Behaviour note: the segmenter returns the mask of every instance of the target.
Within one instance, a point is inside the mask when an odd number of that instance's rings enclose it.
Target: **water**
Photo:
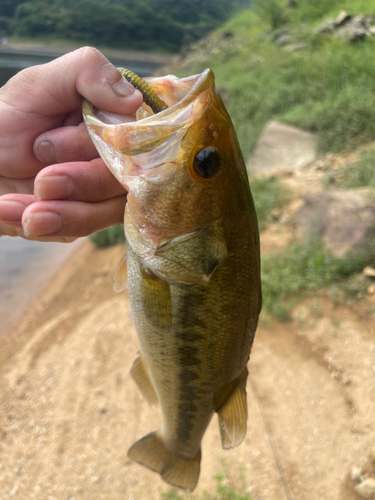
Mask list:
[[[40,291],[46,282],[81,242],[81,239],[71,244],[55,243],[44,243],[29,241],[19,238],[14,238],[2,236],[0,242],[0,335],[4,334],[13,323],[22,313],[32,298]]]
[[[60,55],[42,52],[22,51],[6,49],[0,49],[0,86],[4,85],[7,81],[19,71],[28,67],[49,62]],[[118,67],[125,67],[133,71],[141,77],[148,75],[159,65],[155,63],[135,61],[120,59],[109,58],[114,65]]]
[[[5,333],[12,323],[20,316],[30,300],[40,291],[44,284],[79,244],[79,240],[73,244],[53,243],[44,243],[28,241],[21,238],[12,238],[4,236],[0,238],[0,335]],[[22,69],[35,65],[49,62],[60,55],[48,53],[25,51],[15,51],[7,49],[0,49],[0,86],[4,85],[9,79]],[[146,76],[156,68],[157,64],[145,62],[146,63],[114,59],[110,59],[114,65],[128,68],[141,76]]]

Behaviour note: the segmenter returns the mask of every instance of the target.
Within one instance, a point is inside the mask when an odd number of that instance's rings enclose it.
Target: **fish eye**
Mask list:
[[[212,147],[207,147],[196,154],[194,161],[194,169],[197,174],[201,177],[206,179],[210,179],[214,177],[219,172],[221,161],[220,155],[216,149]]]

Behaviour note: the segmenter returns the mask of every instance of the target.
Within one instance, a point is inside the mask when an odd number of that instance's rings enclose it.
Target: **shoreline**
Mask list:
[[[84,241],[84,238],[78,239],[68,245],[60,243],[45,243],[23,240],[16,243],[14,238],[3,236],[1,255],[8,264],[10,271],[8,275],[4,269],[4,261],[0,267],[0,273],[7,284],[6,288],[0,286],[0,316],[2,320],[0,330],[0,337],[7,334],[25,313],[51,279]],[[20,256],[9,261],[7,256],[11,251]]]
[[[37,326],[49,316],[48,311],[48,306],[53,302],[57,295],[62,293],[67,280],[79,272],[83,262],[96,248],[92,242],[83,239],[78,245],[75,241],[72,245],[74,246],[61,261],[51,268],[41,285],[27,301],[23,307],[7,326],[5,330],[0,336],[0,366],[4,367],[6,364],[23,345],[32,339],[33,333]],[[27,277],[27,273],[23,273],[22,278]]]
[[[44,53],[47,55],[53,55],[60,56],[86,45],[81,43],[61,45],[51,45],[41,42],[8,42],[6,45],[0,46],[0,52],[29,53],[27,54],[40,53]],[[145,62],[163,65],[168,63],[174,54],[166,55],[144,51],[111,49],[106,48],[96,47],[99,50],[108,58],[115,58],[124,59],[136,62]]]

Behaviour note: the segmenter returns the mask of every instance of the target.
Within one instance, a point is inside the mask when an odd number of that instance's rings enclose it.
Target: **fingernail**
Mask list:
[[[61,229],[62,225],[62,220],[61,216],[57,213],[53,212],[36,212],[28,215],[23,223],[23,229],[25,236],[41,236],[48,235],[56,233]]]
[[[134,93],[135,89],[127,80],[122,77],[119,81],[112,86],[112,89],[115,94],[120,97],[128,97]]]
[[[51,163],[56,162],[56,153],[54,145],[48,140],[42,140],[41,142],[37,143],[36,144],[34,148],[34,153],[38,160],[45,163]]]
[[[70,176],[66,175],[46,176],[40,177],[36,182],[34,186],[34,195],[37,200],[53,200],[68,199],[72,197],[75,191],[75,184],[73,180]]]
[[[25,205],[21,202],[10,200],[0,200],[0,220],[12,222],[21,220],[22,215],[25,209]]]

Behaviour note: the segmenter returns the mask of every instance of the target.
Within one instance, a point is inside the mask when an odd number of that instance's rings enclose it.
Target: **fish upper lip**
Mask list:
[[[132,122],[127,122],[116,124],[109,124],[101,121],[96,115],[94,106],[88,101],[84,99],[83,108],[85,122],[88,116],[90,120],[94,120],[97,124],[105,127],[114,129],[114,128],[125,125],[130,128],[136,127],[138,124],[147,125],[148,123],[153,124],[168,116],[170,114],[176,111],[180,107],[182,108],[200,94],[195,92],[204,84],[209,77],[214,75],[211,70],[207,68],[202,73],[188,77],[192,79],[197,76],[197,78],[192,87],[182,99],[156,114],[153,114],[148,117]],[[147,83],[147,78],[144,79]],[[87,103],[88,107],[84,105]]]
[[[171,110],[173,111],[179,106],[183,107],[187,101],[189,101],[193,95],[193,91],[194,93],[200,85],[202,85],[212,73],[212,70],[206,68],[201,74],[193,75],[189,78],[197,77],[197,79],[191,88],[183,98],[171,106],[168,107],[160,112],[156,115],[152,115],[149,117],[139,120],[138,123],[142,121],[144,123],[149,120],[156,117],[160,117],[170,114],[167,112]],[[144,80],[147,81],[147,78]],[[198,95],[193,97],[199,96]]]

